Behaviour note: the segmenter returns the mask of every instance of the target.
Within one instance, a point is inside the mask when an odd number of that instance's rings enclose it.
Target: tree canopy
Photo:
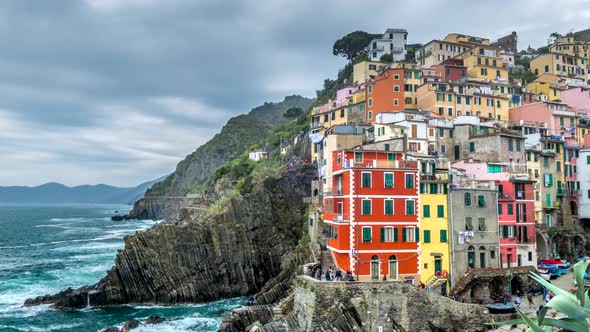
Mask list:
[[[353,59],[360,53],[363,52],[370,42],[376,37],[381,36],[379,35],[372,34],[362,31],[356,31],[350,33],[336,41],[333,46],[333,55],[342,56],[351,61]]]
[[[298,107],[293,107],[291,108],[290,108],[282,115],[286,118],[292,119],[296,118],[302,114],[304,110]]]

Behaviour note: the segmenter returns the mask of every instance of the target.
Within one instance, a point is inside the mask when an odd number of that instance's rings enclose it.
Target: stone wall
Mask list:
[[[524,267],[504,268],[490,268],[470,270],[467,274],[456,283],[453,290],[459,297],[469,303],[475,303],[484,304],[496,302],[502,298],[506,293],[515,294],[520,293],[521,295],[526,294],[528,290],[537,283],[529,277],[529,273],[535,271],[535,268],[531,266]]]

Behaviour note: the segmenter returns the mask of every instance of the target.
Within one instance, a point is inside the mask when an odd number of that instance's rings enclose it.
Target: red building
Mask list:
[[[445,82],[451,82],[463,79],[463,78],[467,77],[466,72],[466,68],[463,64],[463,59],[448,59],[437,65],[432,66],[430,67],[440,74],[440,81]]]
[[[400,111],[405,109],[404,88],[405,84],[404,77],[404,68],[391,68],[386,70],[380,75],[376,76],[373,80],[367,83],[367,91],[366,95],[367,99],[367,123],[373,123],[376,115],[383,112],[391,112]]]
[[[402,154],[393,152],[360,150],[342,150],[333,152],[332,167],[333,193],[324,196],[324,222],[329,225],[330,233],[328,247],[334,255],[337,266],[344,271],[350,270],[361,280],[381,280],[384,275],[389,279],[411,279],[419,281],[419,237],[418,218],[420,211],[418,195],[418,162],[401,160]]]
[[[526,266],[536,266],[537,261],[536,252],[535,218],[534,195],[534,181],[524,180],[510,175],[510,179],[497,181],[498,195],[498,208],[501,263],[503,267]]]

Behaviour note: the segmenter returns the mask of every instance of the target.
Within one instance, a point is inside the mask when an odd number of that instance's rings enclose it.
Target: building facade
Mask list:
[[[374,39],[369,43],[368,50],[368,56],[371,61],[380,61],[381,56],[387,54],[391,54],[393,58],[393,61],[404,61],[407,53],[406,47],[408,31],[404,29],[390,29],[392,28],[386,30],[380,38]]]

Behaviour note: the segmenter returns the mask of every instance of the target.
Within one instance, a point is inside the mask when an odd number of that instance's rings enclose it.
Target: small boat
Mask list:
[[[559,267],[557,268],[569,268],[571,265],[571,263],[566,261],[558,260],[540,260],[539,263],[549,265],[555,265]]]
[[[488,309],[491,314],[500,314],[513,313],[516,311],[513,302],[508,302],[504,303],[500,302],[500,303],[487,304],[484,306]]]
[[[558,266],[554,265],[542,264],[538,264],[537,268],[545,269],[552,274],[553,274],[557,273],[559,269]]]

